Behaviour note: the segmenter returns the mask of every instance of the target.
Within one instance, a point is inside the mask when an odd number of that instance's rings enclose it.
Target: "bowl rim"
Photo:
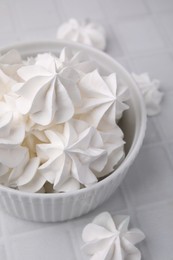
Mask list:
[[[135,143],[132,148],[123,161],[118,167],[118,168],[109,175],[104,178],[103,180],[99,181],[91,186],[81,189],[64,193],[32,193],[14,189],[9,187],[4,186],[0,184],[0,191],[8,192],[14,195],[19,195],[23,197],[47,198],[54,198],[71,197],[87,193],[90,191],[101,188],[102,186],[111,181],[116,177],[124,170],[129,167],[134,160],[142,144],[145,135],[147,118],[145,106],[143,98],[141,93],[135,82],[130,74],[122,65],[109,55],[93,47],[79,43],[71,41],[58,40],[54,41],[42,40],[44,41],[30,41],[12,44],[4,47],[0,48],[0,54],[3,54],[9,51],[9,50],[16,49],[20,52],[20,50],[27,48],[31,49],[32,46],[39,48],[39,46],[58,46],[62,45],[62,48],[67,47],[76,48],[86,52],[93,53],[99,56],[102,56],[102,58],[107,60],[108,63],[113,64],[126,76],[131,83],[135,89],[136,95],[138,96],[140,107],[140,113],[141,123],[139,127],[139,134]]]

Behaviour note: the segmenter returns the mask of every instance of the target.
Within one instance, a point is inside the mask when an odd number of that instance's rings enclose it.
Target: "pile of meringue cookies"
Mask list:
[[[125,156],[124,147],[123,133],[118,123],[122,116],[124,111],[128,109],[128,104],[129,95],[128,88],[115,73],[108,75],[102,75],[97,65],[91,59],[81,52],[73,53],[71,49],[64,48],[58,56],[48,53],[41,53],[24,61],[16,50],[12,50],[0,57],[0,184],[16,189],[28,192],[38,192],[47,193],[72,191],[91,186],[111,173],[121,163]],[[82,237],[85,244],[82,249],[94,260],[106,260],[115,259],[119,260],[130,259],[141,260],[141,253],[134,245],[146,238],[139,229],[128,230],[129,216],[117,216],[113,219],[108,212],[103,212],[84,228]],[[83,43],[102,50],[106,49],[106,35],[102,26],[91,23],[79,22],[73,18],[59,27],[56,38]],[[147,73],[139,75],[131,74],[140,89],[145,101],[147,114],[151,116],[160,113],[160,105],[163,95],[159,90],[160,82],[156,80],[151,81]]]
[[[0,183],[6,186],[20,190],[30,192],[65,192],[72,191],[91,186],[112,172],[115,168],[124,158],[124,146],[123,133],[118,124],[123,112],[129,107],[126,103],[129,98],[128,86],[124,85],[117,77],[115,73],[105,76],[101,75],[97,66],[91,59],[81,52],[73,53],[70,49],[64,48],[58,56],[48,53],[39,54],[26,60],[22,60],[19,53],[15,50],[12,50],[0,57],[0,167]]]

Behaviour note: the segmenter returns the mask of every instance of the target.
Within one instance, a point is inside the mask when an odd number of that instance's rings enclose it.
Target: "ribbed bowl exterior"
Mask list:
[[[7,189],[0,189],[0,204],[1,208],[11,215],[20,218],[27,220],[39,222],[52,222],[63,221],[79,217],[89,212],[94,209],[110,197],[111,195],[117,188],[124,177],[126,171],[121,172],[115,180],[105,184],[100,188],[93,189],[85,192],[77,195],[75,194],[68,196],[62,197],[55,196],[51,196],[47,197],[46,194],[42,194],[42,196],[35,197],[28,194],[21,196],[20,191],[11,192]]]
[[[41,222],[53,222],[69,220],[83,215],[94,209],[110,197],[122,181],[129,167],[133,162],[137,155],[142,144],[145,132],[146,124],[146,115],[142,97],[141,96],[137,87],[126,70],[109,56],[99,51],[79,44],[60,41],[58,42],[46,42],[22,44],[8,47],[8,48],[1,50],[1,53],[5,52],[12,48],[17,49],[25,56],[47,51],[57,52],[57,49],[61,49],[65,46],[70,47],[76,50],[81,50],[85,51],[97,60],[101,64],[106,64],[109,71],[116,71],[120,76],[124,78],[131,89],[131,94],[132,104],[130,115],[127,119],[127,126],[130,121],[134,121],[135,127],[134,133],[130,133],[130,136],[133,136],[133,141],[125,159],[115,171],[103,180],[92,186],[78,191],[62,194],[31,194],[11,189],[0,185],[0,207],[13,216],[27,220]]]

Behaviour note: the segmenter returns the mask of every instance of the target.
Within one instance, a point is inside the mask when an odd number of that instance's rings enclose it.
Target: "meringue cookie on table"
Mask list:
[[[49,140],[49,143],[41,144],[37,144],[37,155],[40,159],[42,164],[39,168],[39,172],[47,179],[47,181],[53,184],[56,191],[79,189],[81,184],[85,186],[89,186],[97,182],[97,179],[93,172],[100,172],[104,168],[107,161],[107,152],[103,148],[103,142],[101,137],[99,133],[95,128],[91,127],[85,122],[77,120],[70,120],[64,124],[63,131],[49,130],[45,131],[46,136]]]
[[[101,131],[106,131],[112,129],[115,125],[116,121],[120,119],[124,110],[128,109],[128,105],[124,102],[129,99],[128,87],[124,85],[120,86],[117,83],[116,75],[117,74],[113,73],[106,77],[102,77],[97,70],[92,72],[85,75],[80,81],[78,85],[81,92],[83,102],[82,102],[81,106],[77,107],[75,113],[82,120],[86,121],[91,125],[97,128]]]
[[[145,237],[142,231],[136,228],[129,230],[128,229],[130,218],[129,216],[115,216],[114,220],[108,212],[103,212],[94,218],[94,220],[84,228],[82,235],[83,240],[85,243],[82,249],[83,249],[85,253],[91,256],[90,260],[141,260],[141,254],[139,250],[134,246],[138,243],[142,241]]]
[[[100,50],[104,50],[106,47],[106,34],[104,28],[100,25],[93,23],[87,22],[89,23],[85,22],[80,23],[75,19],[70,19],[70,20],[64,23],[58,28],[57,33],[57,39],[60,39],[73,41],[89,45],[94,47]]]
[[[132,73],[132,76],[135,81],[140,89],[143,96],[146,107],[147,114],[148,116],[152,116],[157,115],[160,111],[160,104],[163,98],[163,94],[159,89],[160,85],[160,81],[155,79],[156,80],[151,80],[147,72],[139,75],[137,75],[134,73]]]

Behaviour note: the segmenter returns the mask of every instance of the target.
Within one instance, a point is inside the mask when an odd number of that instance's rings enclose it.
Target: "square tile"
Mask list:
[[[117,34],[113,26],[110,24],[104,23],[106,24],[103,24],[106,34],[107,41],[106,48],[106,52],[110,55],[115,58],[120,57],[122,57],[124,53],[122,48],[121,43]]]
[[[172,219],[173,213],[173,199],[172,201],[163,203],[154,204],[149,207],[146,207],[137,211],[137,215],[141,230],[145,233],[146,237],[145,244],[146,242],[147,247],[149,250],[151,257],[146,259],[159,260],[167,259],[171,260],[173,259],[172,248],[173,234],[172,229],[173,231],[173,223]]]
[[[149,147],[143,147],[140,151],[134,163],[130,169],[123,183],[125,191],[126,190],[129,197],[130,201],[134,207],[138,207],[142,205],[145,205],[162,200],[165,198],[173,198],[173,175],[171,166],[166,153],[162,146],[157,145]]]
[[[14,33],[6,34],[4,32],[3,37],[1,34],[0,37],[0,47],[2,48],[8,46],[10,46],[19,42],[19,39],[17,34],[13,32]]]
[[[147,3],[150,8],[151,11],[156,12],[161,12],[173,10],[173,1],[171,0],[146,0]]]
[[[51,228],[47,228],[42,230],[38,230],[34,232],[30,232],[11,238],[12,247],[14,258],[14,260],[24,260],[22,259],[29,260],[36,260],[40,259],[45,260],[49,259],[53,260],[62,259],[67,259],[76,260],[74,255],[72,246],[67,229],[64,228],[58,225]]]
[[[169,13],[163,14],[159,16],[159,20],[160,20],[164,28],[164,30],[171,42],[173,45],[173,12]],[[173,6],[173,1],[171,1],[172,3],[172,8]]]
[[[168,155],[172,164],[172,169],[173,167],[173,162],[172,158],[173,152],[173,142],[170,143],[169,142],[166,146],[166,150],[167,149],[169,155]]]
[[[117,18],[129,16],[140,15],[148,13],[148,11],[144,1],[140,0],[129,0],[131,1],[123,0],[106,0],[108,1],[102,0],[98,0],[102,7],[103,12],[106,13],[107,17],[107,19],[113,21],[117,19]]]
[[[50,41],[52,40],[56,40],[56,35],[58,26],[57,24],[57,27],[53,28],[46,29],[30,30],[27,31],[23,33],[21,33],[20,37],[21,41],[42,40],[46,40]]]
[[[152,117],[148,117],[147,120],[147,126],[145,134],[145,139],[144,137],[143,145],[151,145],[156,143],[160,141],[161,141],[161,139],[156,126],[155,127],[154,121]]]
[[[173,142],[172,142],[168,144],[168,149],[170,152],[171,157],[173,153]]]
[[[57,224],[45,223],[43,223],[27,221],[11,216],[6,213],[2,211],[1,212],[1,216],[2,220],[1,221],[6,231],[10,236],[13,235],[24,233],[31,232],[35,230],[39,230],[44,229],[48,227],[52,227]]]
[[[14,6],[14,14],[17,15],[16,19],[18,19],[18,24],[19,26],[22,30],[40,28],[48,28],[51,26],[55,26],[58,19],[58,14],[55,9],[52,1],[40,0],[34,1],[36,0],[28,0],[30,1],[24,0],[16,0]]]
[[[157,117],[157,120],[155,117],[155,124],[159,131],[163,141],[169,141],[173,140],[173,125],[171,119],[172,119],[173,103],[173,94],[172,92],[170,93],[166,93],[163,100],[161,112]]]
[[[4,260],[8,259],[7,258],[4,245],[0,244],[0,259]]]
[[[132,63],[135,70],[134,73],[139,73],[148,72],[152,80],[153,79],[159,79],[161,83],[161,88],[164,89],[168,90],[172,90],[173,74],[173,57],[170,52],[163,52],[165,53],[161,53],[155,54],[142,56],[131,59],[131,63]]]
[[[163,49],[165,45],[157,29],[157,28],[151,18],[147,16],[147,17],[133,19],[129,19],[120,23],[116,26],[118,26],[119,33],[125,46],[126,46],[128,52],[132,53],[159,49]]]
[[[3,0],[1,0],[0,3],[0,26],[1,24],[0,29],[0,33],[5,33],[12,32],[13,30],[13,26],[11,18],[9,9],[7,3],[7,1]]]
[[[122,190],[120,189],[122,188],[118,188],[110,198],[95,210],[95,214],[99,214],[100,212],[105,211],[118,212],[124,210],[128,209],[127,208],[127,207]]]
[[[86,19],[91,19],[95,21],[102,19],[103,21],[104,14],[102,11],[98,0],[84,0],[80,1],[78,0],[74,0],[66,1],[60,0],[62,1],[56,0],[57,8],[60,6],[61,9],[63,14],[63,20],[66,21],[67,19],[74,18],[81,20],[79,21],[83,21]]]

